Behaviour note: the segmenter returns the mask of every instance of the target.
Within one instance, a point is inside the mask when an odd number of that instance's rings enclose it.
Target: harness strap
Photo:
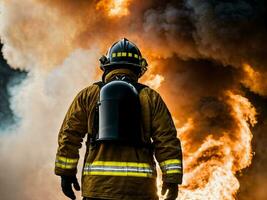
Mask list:
[[[97,104],[96,104],[94,109],[95,111],[93,122],[92,131],[92,137],[90,139],[90,144],[93,145],[95,144],[96,139],[96,135],[98,132],[99,128],[99,124],[97,123],[99,120],[99,105],[97,101]],[[98,82],[93,83],[93,85],[97,85],[99,88],[99,92],[101,89],[105,84],[101,81],[100,81]]]

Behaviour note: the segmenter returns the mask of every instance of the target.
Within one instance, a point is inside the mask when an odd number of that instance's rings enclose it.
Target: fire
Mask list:
[[[102,9],[106,12],[109,17],[120,17],[127,16],[129,14],[129,10],[128,8],[132,0],[102,0],[96,5],[96,9],[98,10],[102,10]]]
[[[219,138],[216,138],[217,132],[210,132],[206,138],[202,142],[197,150],[193,152],[190,151],[196,142],[191,140],[190,134],[198,130],[196,123],[198,119],[190,117],[182,126],[179,120],[179,116],[174,116],[174,120],[177,127],[177,136],[181,139],[184,156],[184,177],[183,184],[180,188],[179,195],[179,200],[234,200],[240,185],[236,175],[236,173],[250,165],[253,157],[251,142],[253,136],[250,128],[257,123],[256,117],[257,113],[255,109],[248,99],[232,91],[226,91],[222,99],[229,107],[229,114],[232,118],[236,127],[227,129]],[[147,84],[154,89],[158,89],[165,78],[163,75],[157,73],[156,69],[154,74],[149,74],[144,81]],[[157,183],[160,199],[164,199],[164,197],[160,195],[161,185],[160,176]],[[247,67],[248,73],[256,75],[252,68]],[[158,174],[160,174],[160,170],[158,170]]]
[[[249,126],[253,126],[257,123],[256,118],[256,110],[248,100],[240,95],[229,91],[227,91],[225,95],[226,101],[232,109],[231,114],[236,122],[236,130],[234,130],[234,134],[226,131],[220,138],[216,139],[214,137],[215,134],[210,134],[196,151],[192,153],[187,153],[187,149],[191,147],[192,144],[187,144],[188,139],[185,135],[187,131],[191,132],[198,128],[194,126],[194,122],[191,118],[183,127],[178,129],[179,137],[181,138],[184,151],[184,164],[185,170],[184,183],[180,190],[179,199],[202,200],[233,200],[240,186],[238,180],[234,175],[238,172],[251,164],[252,156],[252,150],[251,146],[252,134]]]
[[[249,101],[248,99],[239,95],[234,95],[233,93],[229,92],[228,93],[228,94],[230,98],[229,102],[233,107],[233,113],[235,116],[237,120],[239,128],[240,140],[239,144],[236,146],[234,146],[234,151],[238,154],[239,160],[238,165],[234,167],[236,168],[233,170],[237,171],[249,166],[251,163],[252,156],[252,152],[251,141],[253,136],[250,130],[250,125],[253,126],[257,123],[256,116],[256,110]]]
[[[244,65],[243,63],[243,70],[246,75],[245,77],[247,78],[242,82],[246,85],[249,86],[251,86],[257,90],[258,90],[259,86],[258,84],[257,86],[258,81],[255,81],[261,79],[261,74],[253,69],[251,65],[245,63]]]
[[[258,93],[266,96],[267,94],[267,87],[265,77],[267,76],[266,72],[260,72],[256,70],[250,65],[246,63],[244,63],[243,66],[243,70],[245,75],[243,80],[242,83],[253,91],[257,92]]]
[[[158,89],[161,85],[161,84],[164,80],[164,77],[162,75],[158,74],[154,75],[155,74],[150,74],[148,80],[145,81],[145,85],[146,84],[152,88],[154,89]]]

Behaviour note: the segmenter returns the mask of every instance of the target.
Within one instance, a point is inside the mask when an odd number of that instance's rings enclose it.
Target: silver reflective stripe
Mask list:
[[[78,163],[78,158],[69,158],[61,156],[57,156],[56,159],[55,163],[56,167],[64,169],[75,169]]]
[[[176,169],[182,169],[182,167],[180,166],[167,166],[163,169],[167,170]]]
[[[170,164],[172,165],[167,165],[162,167],[162,170],[167,170],[178,169],[182,169],[182,166],[180,165],[174,164]]]
[[[130,172],[142,172],[153,173],[153,170],[148,168],[141,168],[127,167],[123,167],[107,166],[87,166],[89,167],[85,167],[84,170],[89,171],[113,171]]]
[[[163,173],[166,174],[182,173],[182,164],[181,160],[177,159],[168,159],[170,160],[166,160],[160,163],[160,166]]]
[[[126,162],[108,161],[95,161],[92,163],[86,163],[84,167],[83,174],[86,175],[100,175],[119,176],[123,176],[142,177],[154,177],[156,174],[156,170],[153,168],[147,163]]]

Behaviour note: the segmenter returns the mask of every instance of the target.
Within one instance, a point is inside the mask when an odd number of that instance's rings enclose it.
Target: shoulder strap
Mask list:
[[[147,87],[149,87],[145,85],[140,83],[132,83],[138,92],[139,94],[141,91],[141,90]]]
[[[140,83],[135,82],[131,82],[131,84],[135,87],[139,94],[141,90],[147,87],[149,87],[145,85]],[[101,81],[98,82],[96,82],[92,84],[97,85],[100,89],[106,84]]]
[[[98,129],[99,129],[98,125],[99,117],[99,109],[98,105],[99,107],[98,102],[100,100],[98,100],[96,105],[94,109],[95,111],[93,120],[92,133],[92,137],[90,139],[90,143],[91,145],[95,145],[96,134],[98,133]],[[101,89],[105,84],[101,81],[100,81],[98,82],[93,83],[93,85],[97,85],[99,88],[100,91]]]

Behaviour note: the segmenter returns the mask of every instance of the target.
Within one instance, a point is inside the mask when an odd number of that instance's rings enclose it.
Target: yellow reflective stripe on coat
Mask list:
[[[182,164],[181,160],[177,159],[171,159],[164,161],[160,163],[160,166],[163,174],[169,174],[182,173]]]
[[[76,159],[70,158],[59,156],[56,157],[56,161],[55,163],[56,167],[58,167],[64,169],[75,169],[78,163],[78,158]]]
[[[151,166],[147,163],[143,163],[129,162],[125,162],[109,161],[95,161],[92,163],[88,165],[97,166],[120,166],[124,167],[122,166],[137,167],[144,168],[148,168]]]
[[[117,176],[123,176],[142,177],[152,177],[156,175],[156,170],[147,163],[126,162],[108,161],[95,161],[92,163],[86,163],[84,167],[83,174],[84,175],[96,175]]]
[[[151,177],[153,176],[146,173],[142,173],[128,172],[118,172],[106,171],[102,172],[94,171],[87,171],[82,174],[87,175],[99,175],[114,176],[125,176],[140,177]]]

